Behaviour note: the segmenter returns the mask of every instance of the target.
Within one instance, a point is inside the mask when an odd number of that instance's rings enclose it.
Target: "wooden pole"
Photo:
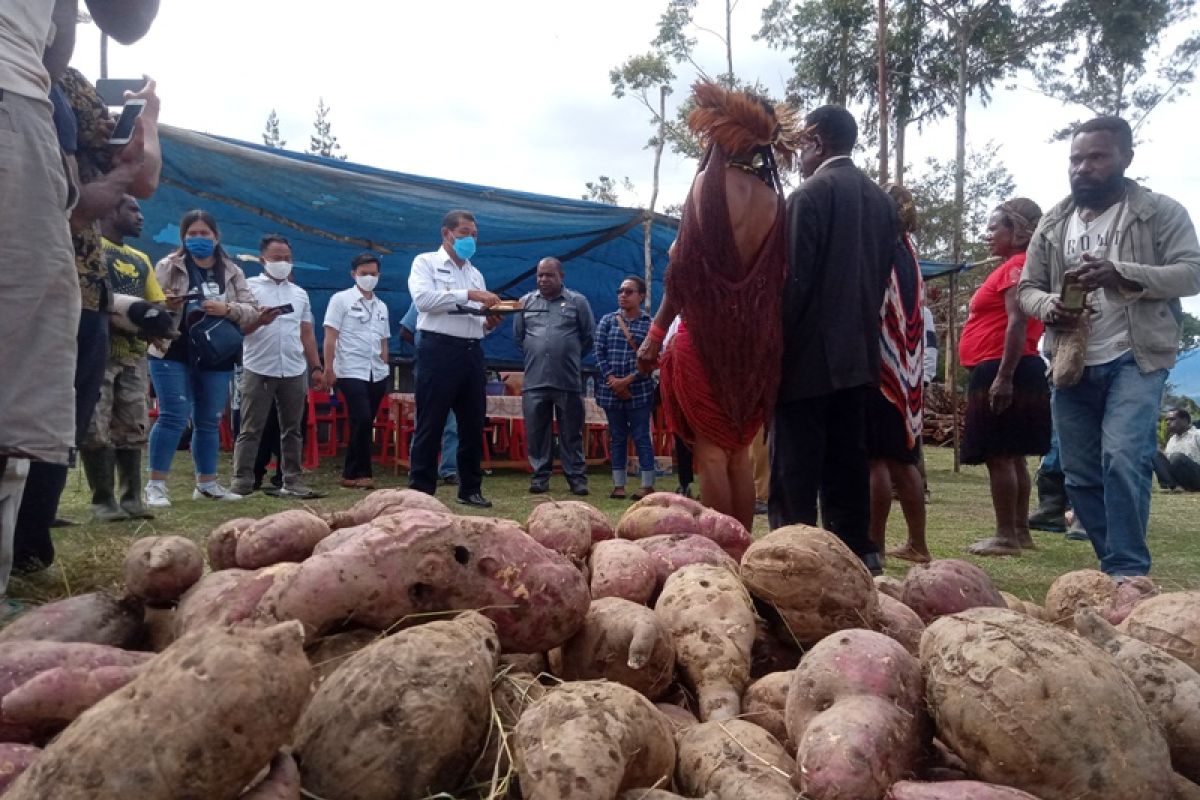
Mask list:
[[[100,78],[104,79],[108,79],[108,36],[101,32],[100,45]]]
[[[888,102],[886,56],[887,7],[886,0],[878,0],[877,58],[879,121],[879,183],[885,184],[889,183],[888,164]]]
[[[951,404],[952,422],[953,469],[955,473],[960,472],[960,427],[957,413],[958,407],[958,393],[956,383],[958,359],[957,299],[958,274],[956,270],[950,277],[950,304],[948,318],[946,372],[946,381]]]

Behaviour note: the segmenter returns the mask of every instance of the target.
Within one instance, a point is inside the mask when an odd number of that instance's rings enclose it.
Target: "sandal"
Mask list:
[[[651,488],[644,488],[630,495],[630,499],[634,501],[638,501],[654,493],[655,489]]]
[[[626,499],[626,496],[624,487],[616,487],[609,493],[609,499]]]

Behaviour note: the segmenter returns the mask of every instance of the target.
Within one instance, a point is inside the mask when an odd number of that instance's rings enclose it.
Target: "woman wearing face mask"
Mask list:
[[[387,389],[389,373],[387,362],[389,327],[387,306],[374,293],[380,275],[380,259],[373,254],[364,252],[351,260],[351,274],[356,286],[333,295],[329,301],[324,322],[324,354],[326,383],[337,387],[345,399],[350,427],[350,439],[346,452],[341,485],[347,488],[373,489],[371,450],[374,419]]]
[[[203,369],[194,366],[189,347],[189,329],[206,315],[226,318],[240,327],[259,321],[260,313],[242,271],[221,249],[219,229],[211,213],[196,209],[184,215],[180,223],[181,246],[156,265],[156,276],[172,309],[180,311],[179,336],[165,348],[156,343],[149,348],[149,372],[159,404],[159,417],[151,431],[149,445],[150,478],[144,490],[144,505],[157,508],[171,506],[165,481],[180,440],[190,418],[193,428],[191,451],[197,480],[192,499],[235,500],[242,499],[216,482],[219,443],[219,423],[228,399],[232,368]]]

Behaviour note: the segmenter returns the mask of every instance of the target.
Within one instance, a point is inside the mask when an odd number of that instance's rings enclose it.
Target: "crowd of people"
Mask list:
[[[458,208],[444,215],[438,247],[414,258],[406,280],[413,306],[398,328],[415,346],[416,416],[408,484],[425,493],[453,484],[460,504],[484,509],[482,445],[486,414],[484,337],[512,316],[514,341],[524,354],[522,399],[533,494],[549,493],[556,451],[570,493],[586,496],[584,358],[595,355],[595,401],[607,416],[613,497],[637,499],[655,491],[657,469],[650,425],[657,401],[677,444],[683,492],[690,493],[694,466],[702,502],[750,526],[764,510],[771,527],[822,524],[879,574],[886,556],[927,562],[921,399],[938,362],[917,252],[919,210],[903,186],[878,186],[851,161],[858,127],[846,108],[827,104],[803,116],[746,93],[703,82],[695,87],[688,124],[705,149],[669,256],[664,297],[651,317],[645,281],[632,275],[619,282],[615,310],[596,320],[585,295],[567,288],[565,264],[549,256],[536,265],[536,289],[515,302],[500,300],[474,263],[481,228],[473,213]],[[54,556],[49,534],[77,445],[97,520],[148,517],[172,504],[166,481],[182,437],[189,429],[195,501],[236,501],[263,485],[264,448],[277,450],[280,476],[269,492],[286,500],[318,497],[302,478],[301,456],[309,389],[341,392],[350,422],[341,486],[372,489],[372,423],[390,384],[388,308],[376,292],[384,262],[378,254],[362,253],[349,262],[351,286],[331,297],[322,325],[321,348],[308,292],[294,281],[292,243],[274,232],[260,240],[260,273],[249,277],[223,247],[218,219],[201,209],[183,215],[177,248],[154,266],[133,244],[143,227],[139,201],[154,194],[161,164],[154,81],[133,96],[147,103],[128,145],[108,145],[112,123],[89,81],[68,67],[76,3],[17,0],[0,11],[0,110],[13,126],[12,172],[0,208],[0,291],[10,311],[0,318],[2,349],[0,396],[0,591],[14,562],[23,570],[47,565]],[[1182,408],[1168,414],[1169,443],[1160,454],[1156,436],[1164,382],[1180,341],[1180,298],[1200,292],[1200,246],[1183,206],[1124,177],[1134,157],[1131,127],[1118,117],[1101,117],[1078,126],[1070,142],[1070,195],[1046,213],[1030,198],[1011,198],[992,211],[986,240],[999,263],[972,298],[957,357],[970,372],[962,461],[987,465],[996,532],[968,549],[976,555],[1016,555],[1036,547],[1030,528],[1064,530],[1067,503],[1105,571],[1116,577],[1147,574],[1151,475],[1169,489],[1200,489],[1200,439]],[[87,1],[94,20],[119,42],[135,41],[151,26],[157,0]],[[219,425],[236,375],[240,419],[229,486],[218,482]],[[894,493],[908,529],[904,544],[886,549],[886,525]],[[1045,456],[1038,471],[1039,509],[1030,516],[1030,456]],[[780,174],[795,164],[805,180],[786,198]],[[157,421],[148,425],[147,381],[158,401]],[[629,487],[629,440],[636,450],[636,488]],[[142,448],[148,447],[148,480],[141,486]]]

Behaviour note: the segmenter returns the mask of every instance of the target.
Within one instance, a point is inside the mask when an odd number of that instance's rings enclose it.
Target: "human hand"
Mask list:
[[[323,379],[325,387],[325,390],[332,392],[334,388],[337,378],[333,365],[330,364],[325,367],[323,374]]]
[[[1077,327],[1086,309],[1070,309],[1064,306],[1060,298],[1054,297],[1052,301],[1052,307],[1046,319],[1046,324],[1064,330],[1071,330]]]
[[[1083,265],[1078,271],[1080,285],[1086,291],[1091,291],[1098,288],[1121,289],[1129,291],[1140,291],[1143,287],[1137,283],[1122,276],[1112,261],[1107,259],[1100,259],[1085,252],[1082,256]]]
[[[261,326],[265,326],[270,324],[278,318],[282,313],[280,309],[276,308],[266,308],[261,310],[258,319],[258,324]]]
[[[484,327],[485,331],[491,331],[500,325],[503,320],[503,316],[499,314],[492,314],[485,317]]]
[[[120,147],[116,152],[113,159],[115,164],[136,168],[140,168],[145,160],[145,127],[143,122],[140,118],[135,121],[132,135],[128,143]]]
[[[989,390],[989,403],[991,411],[998,416],[1011,407],[1013,398],[1013,385],[1011,377],[997,375]]]
[[[172,295],[165,295],[164,301],[167,307],[173,311],[177,311],[183,307],[186,302],[186,298],[182,296]]]
[[[156,81],[148,76],[142,75],[147,83],[137,92],[125,92],[124,98],[127,102],[134,99],[144,99],[146,103],[139,119],[146,119],[152,122],[157,122],[160,109],[160,99],[156,93]]]
[[[314,368],[310,372],[310,389],[319,392],[328,391],[328,387],[325,373],[322,369]]]
[[[202,305],[202,309],[208,314],[213,316],[224,317],[228,315],[229,311],[229,305],[223,302],[215,300],[205,300]]]
[[[468,300],[480,303],[485,308],[490,308],[502,302],[498,295],[485,290],[470,290],[468,293]]]
[[[657,367],[659,355],[661,351],[662,343],[651,336],[647,336],[639,347],[637,354],[637,368],[640,373],[648,375]]]

